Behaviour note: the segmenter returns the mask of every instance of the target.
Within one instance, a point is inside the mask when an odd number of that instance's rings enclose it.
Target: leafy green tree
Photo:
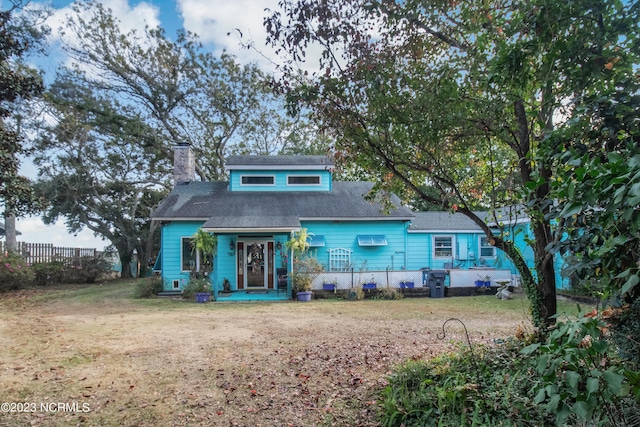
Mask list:
[[[129,266],[135,250],[141,262],[141,274],[145,273],[147,259],[153,252],[157,240],[156,225],[150,219],[153,210],[170,189],[170,162],[157,156],[154,139],[158,137],[130,107],[121,104],[85,83],[77,72],[60,74],[47,93],[48,112],[52,125],[43,132],[34,162],[41,168],[37,189],[50,204],[43,216],[45,223],[53,223],[60,217],[65,217],[68,230],[76,233],[85,227],[109,241],[117,251],[122,267],[122,277],[131,277]]]
[[[628,56],[637,32],[637,2],[622,3],[617,0],[562,2],[548,0],[520,1],[464,1],[424,2],[419,0],[371,2],[367,0],[314,2],[303,0],[285,0],[264,20],[269,42],[290,58],[281,65],[282,85],[294,110],[299,106],[310,108],[322,128],[331,131],[336,140],[337,161],[352,162],[377,182],[376,190],[411,191],[424,200],[465,214],[482,228],[491,242],[513,260],[530,299],[534,323],[541,328],[552,322],[557,308],[553,244],[562,240],[564,223],[552,223],[554,201],[550,186],[556,172],[553,159],[545,153],[552,134],[567,125],[566,118],[576,109],[575,99],[611,83],[607,71],[611,58]],[[531,244],[535,257],[535,271],[529,269],[509,234],[495,232],[484,219],[475,215],[472,209],[480,204],[491,211],[510,204],[522,205],[531,220]],[[320,50],[320,71],[310,75],[299,70],[307,52]],[[437,197],[423,189],[426,183],[439,191]]]
[[[99,2],[89,1],[74,4],[74,14],[69,16],[64,29],[66,36],[65,50],[81,68],[91,70],[85,77],[94,84],[111,93],[113,97],[135,109],[148,126],[156,130],[159,136],[156,148],[159,157],[172,158],[172,147],[179,143],[190,143],[196,153],[196,175],[202,180],[217,180],[226,178],[224,163],[227,155],[241,153],[270,154],[280,152],[295,141],[302,141],[300,135],[306,131],[305,121],[301,118],[293,120],[282,113],[284,99],[271,90],[268,77],[254,65],[240,65],[231,55],[223,54],[218,58],[204,49],[194,34],[179,32],[174,41],[169,39],[161,28],[147,28],[141,33],[134,30],[124,33],[111,11]]]
[[[10,8],[0,11],[0,204],[4,207],[3,212],[5,219],[7,246],[14,251],[16,246],[15,216],[35,212],[40,208],[41,204],[33,191],[30,181],[19,173],[19,157],[27,152],[23,138],[22,119],[31,113],[24,103],[40,94],[43,89],[42,78],[37,70],[26,65],[24,61],[25,57],[36,52],[42,45],[48,29],[43,23],[47,15],[46,11],[39,9],[25,10],[23,2],[15,0],[9,2]]]
[[[119,21],[99,1],[76,2],[63,28],[64,49],[74,61],[70,69],[62,69],[47,98],[54,121],[42,141],[51,141],[54,146],[37,157],[41,172],[40,191],[53,203],[44,216],[46,223],[65,216],[70,231],[76,232],[85,227],[108,240],[116,247],[123,265],[127,265],[134,251],[145,261],[157,242],[156,224],[149,223],[150,215],[158,200],[169,190],[174,146],[188,142],[196,152],[196,173],[200,180],[216,180],[225,178],[224,161],[227,155],[237,152],[268,154],[283,149],[305,131],[304,120],[294,120],[280,113],[283,100],[269,89],[265,75],[254,65],[241,66],[228,54],[216,58],[199,44],[195,35],[180,32],[172,42],[160,28],[123,32]]]
[[[573,260],[567,273],[572,277],[574,284],[600,297],[616,296],[630,301],[639,298],[640,222],[640,133],[640,81],[630,65],[637,64],[637,58],[630,61],[629,57],[611,57],[611,69],[607,69],[617,83],[581,98],[566,128],[552,135],[554,143],[547,146],[546,154],[553,159],[558,172],[552,183],[553,194],[558,202],[552,216],[563,223],[568,237],[556,243],[553,248]],[[633,52],[638,52],[637,40]]]

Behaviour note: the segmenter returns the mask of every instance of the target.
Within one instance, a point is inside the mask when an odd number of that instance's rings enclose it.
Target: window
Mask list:
[[[274,185],[275,181],[275,176],[266,176],[250,175],[248,176],[241,176],[241,185]]]
[[[192,249],[192,237],[183,237],[181,243],[181,271],[190,271],[196,269],[196,253]]]
[[[453,257],[453,238],[450,236],[441,236],[439,237],[434,237],[433,244],[434,242],[434,257],[446,257],[450,258]]]
[[[495,251],[495,247],[492,246],[489,242],[488,238],[486,237],[480,237],[480,257],[487,258],[493,258],[496,256]]]
[[[320,175],[311,175],[307,176],[298,175],[294,176],[287,176],[288,181],[288,185],[320,185]]]
[[[312,235],[314,236],[309,236],[308,241],[310,247],[324,247],[325,245],[325,239],[323,235]]]
[[[181,271],[193,271],[198,268],[210,271],[213,264],[213,256],[210,254],[204,257],[201,252],[193,250],[192,243],[193,239],[190,237],[183,237],[181,247]]]
[[[357,237],[359,246],[387,246],[387,241],[385,235],[358,235]]]

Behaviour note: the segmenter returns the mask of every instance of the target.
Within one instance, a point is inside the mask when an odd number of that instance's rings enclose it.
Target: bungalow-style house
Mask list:
[[[403,281],[422,282],[425,269],[473,271],[473,276],[456,279],[450,274],[447,284],[452,286],[473,285],[473,279],[489,270],[491,278],[511,280],[513,272],[509,262],[503,261],[494,248],[488,245],[480,229],[465,217],[444,212],[413,212],[402,205],[395,195],[391,201],[397,207],[384,213],[381,204],[364,199],[372,183],[333,181],[333,163],[326,156],[232,156],[227,159],[228,182],[195,182],[195,164],[193,151],[187,144],[174,148],[174,188],[153,214],[153,219],[161,223],[161,250],[156,267],[162,274],[164,291],[180,292],[188,282],[192,271],[203,262],[191,248],[191,239],[199,228],[216,235],[218,247],[210,276],[215,296],[221,299],[228,295],[251,295],[251,299],[290,298],[290,288],[283,292],[279,289],[277,270],[284,268],[291,271],[290,255],[285,245],[295,232],[305,227],[311,234],[310,250],[326,270],[314,283],[315,288],[322,287],[322,282],[338,282],[338,288],[357,286],[368,280],[394,287]],[[231,293],[220,293],[226,285],[230,287]]]

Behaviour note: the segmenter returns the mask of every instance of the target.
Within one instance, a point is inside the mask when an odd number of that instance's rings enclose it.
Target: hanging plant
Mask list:
[[[192,252],[199,252],[206,264],[208,259],[211,258],[211,259],[216,255],[217,251],[217,237],[213,234],[205,231],[201,228],[199,228],[193,237],[191,242]],[[202,266],[198,265],[196,270],[200,271]],[[209,269],[211,268],[211,265],[208,265]]]

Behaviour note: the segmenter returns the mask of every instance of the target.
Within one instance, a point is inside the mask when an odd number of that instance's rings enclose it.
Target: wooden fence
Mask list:
[[[46,244],[19,242],[17,244],[17,253],[24,258],[29,265],[37,263],[41,263],[55,261],[61,261],[69,265],[77,265],[82,257],[95,257],[98,253],[95,248],[85,248],[57,247],[52,244]],[[6,242],[0,240],[0,254],[7,253]]]

